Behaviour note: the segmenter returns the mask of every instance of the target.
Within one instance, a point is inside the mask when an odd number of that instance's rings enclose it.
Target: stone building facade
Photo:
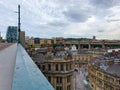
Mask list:
[[[74,90],[73,87],[74,83],[73,82],[73,76],[74,64],[72,59],[70,55],[70,58],[69,55],[66,57],[63,52],[59,52],[59,54],[57,51],[56,55],[50,54],[52,53],[47,53],[47,55],[39,54],[35,56],[34,56],[33,60],[34,58],[35,62],[46,77],[51,84],[52,84],[55,89],[56,90]]]
[[[116,52],[112,52],[106,55],[97,57],[93,59],[89,62],[88,71],[88,77],[90,85],[93,90],[120,90],[120,69],[119,71],[120,67],[120,52],[114,53]]]

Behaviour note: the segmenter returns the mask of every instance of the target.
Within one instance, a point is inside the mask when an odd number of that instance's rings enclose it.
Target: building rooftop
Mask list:
[[[0,90],[54,90],[54,88],[52,86],[45,77],[36,65],[32,60],[24,49],[19,43],[19,45],[15,44],[12,44],[12,45],[3,50],[0,51],[0,72],[1,70],[0,77]]]
[[[90,64],[93,65],[97,66],[97,67],[105,72],[114,76],[120,77],[120,69],[119,71],[120,65],[120,51],[119,53],[118,51],[116,56],[115,52],[111,52],[113,53],[107,53],[107,54],[96,57],[90,60]]]
[[[39,52],[33,56],[33,60],[36,62],[44,63],[45,62],[65,62],[73,60],[72,59],[71,53],[67,51],[59,51],[55,50],[51,52],[46,52],[48,53],[44,54],[40,52]]]
[[[105,70],[107,71],[107,72],[115,76],[119,76],[120,78],[120,69],[119,71],[120,65],[118,64],[113,64]]]

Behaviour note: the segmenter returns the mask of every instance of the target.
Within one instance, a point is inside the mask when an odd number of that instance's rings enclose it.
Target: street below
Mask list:
[[[80,68],[79,69],[74,71],[74,81],[75,85],[74,86],[74,90],[92,90],[89,85],[88,80],[87,82],[86,77],[88,74],[87,69],[84,67]]]

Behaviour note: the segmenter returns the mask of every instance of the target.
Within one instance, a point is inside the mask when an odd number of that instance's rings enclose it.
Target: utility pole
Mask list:
[[[20,43],[20,31],[21,33],[20,25],[21,27],[20,18],[20,5],[18,5],[18,43]]]

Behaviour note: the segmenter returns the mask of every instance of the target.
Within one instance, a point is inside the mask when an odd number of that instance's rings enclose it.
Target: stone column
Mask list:
[[[102,44],[102,48],[105,49],[105,44]]]
[[[105,49],[105,40],[102,40],[102,48]]]
[[[63,41],[64,44],[64,47],[66,47],[66,41],[64,39],[64,43]]]
[[[79,52],[81,48],[80,45],[80,41],[78,41],[78,50]]]
[[[63,90],[67,90],[67,77],[65,76],[66,77],[62,77],[63,86],[62,84],[63,87]]]
[[[70,49],[72,46],[72,41],[70,41]]]
[[[53,86],[55,89],[56,90],[56,79],[57,79],[55,75],[53,75],[53,82],[52,80]]]
[[[89,42],[88,47],[88,49],[91,50],[91,44]]]
[[[89,40],[88,45],[88,49],[91,50],[91,40]]]
[[[74,86],[74,82],[73,79],[74,81],[73,73],[70,77],[70,81],[71,85],[70,84],[71,88],[70,86],[71,90],[74,90],[73,84]]]

